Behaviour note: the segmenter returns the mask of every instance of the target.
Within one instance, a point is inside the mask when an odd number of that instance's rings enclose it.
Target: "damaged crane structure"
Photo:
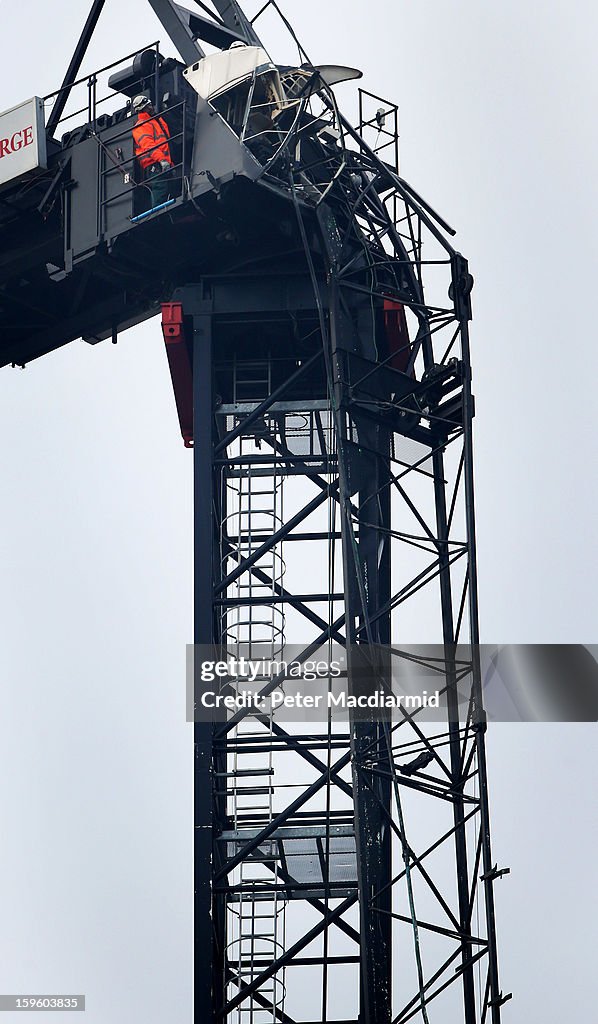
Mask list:
[[[344,721],[285,722],[275,714],[240,710],[223,722],[195,722],[195,1021],[247,1024],[405,1024],[410,1020],[499,1024],[504,998],[499,987],[493,888],[500,873],[492,860],[478,635],[469,329],[472,281],[466,260],[451,245],[452,230],[399,174],[397,107],[360,88],[355,124],[339,110],[334,86],[361,77],[351,67],[313,65],[277,4],[269,0],[250,18],[235,1],[215,0],[189,11],[168,0],[149,0],[167,36],[90,75],[79,72],[104,2],[95,0],[60,90],[0,115],[0,250],[1,365],[22,365],[78,338],[96,344],[160,313],[183,440],[193,451],[195,482],[195,643],[258,648],[276,660],[291,642],[303,664],[333,646],[346,650],[349,691],[361,686],[355,661],[418,662],[444,696],[444,720],[430,725],[408,710],[388,721],[354,713]],[[144,93],[169,126],[172,159],[166,200],[154,207],[133,152],[131,100]],[[278,64],[257,32],[287,42],[296,62]],[[438,643],[442,658],[409,653],[410,631]],[[262,684],[267,694],[286,685],[283,671]],[[460,696],[463,676],[472,680],[464,710]]]

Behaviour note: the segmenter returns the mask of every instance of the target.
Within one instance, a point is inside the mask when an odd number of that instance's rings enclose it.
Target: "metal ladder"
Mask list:
[[[227,962],[238,982],[228,985],[231,996],[254,981],[284,950],[285,896],[275,889],[276,875],[267,867],[278,859],[276,842],[270,839],[250,860],[243,861],[228,880],[236,892],[228,905]],[[244,573],[229,589],[227,597],[235,599],[236,604],[223,610],[221,622],[222,642],[233,647],[240,645],[247,659],[276,659],[283,652],[285,621],[283,606],[268,600],[276,597],[276,586],[282,582],[284,563],[281,547],[276,546],[255,563],[255,572]],[[235,729],[232,738],[243,742],[236,744],[227,769],[227,811],[241,843],[244,830],[262,830],[274,817],[274,771],[272,751],[272,719],[247,715]],[[278,475],[276,465],[241,465],[237,476],[228,479],[223,532],[241,560],[251,556],[282,524],[282,477]],[[259,990],[261,1004],[250,998],[238,1006],[232,1019],[238,1024],[273,1024],[284,1003],[284,972],[276,972]],[[271,391],[271,363],[267,360],[234,364],[234,402],[261,402]],[[258,421],[236,442],[239,458],[262,453],[262,440],[271,425]],[[270,747],[268,754],[252,753],[254,741]]]

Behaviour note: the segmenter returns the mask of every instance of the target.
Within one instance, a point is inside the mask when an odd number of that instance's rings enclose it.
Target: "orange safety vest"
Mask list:
[[[168,126],[162,117],[155,115],[150,116],[146,111],[141,111],[138,115],[137,121],[132,131],[135,147],[135,155],[139,162],[140,167],[144,170],[161,161],[165,161],[172,165],[172,161],[168,141],[170,137]]]

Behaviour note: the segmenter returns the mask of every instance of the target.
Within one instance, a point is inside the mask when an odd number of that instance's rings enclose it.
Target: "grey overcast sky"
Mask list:
[[[0,372],[1,579],[0,784],[0,992],[87,991],[89,1024],[158,1024],[191,1021],[191,732],[185,722],[183,686],[185,647],[191,636],[191,462],[181,444],[159,326],[155,320],[123,336],[118,346],[75,343],[26,368]],[[402,173],[458,230],[457,240],[476,278],[472,340],[477,407],[476,458],[482,639],[490,643],[596,642],[596,444],[598,359],[591,308],[596,276],[598,145],[596,140],[598,7],[587,0],[505,0],[497,5],[478,0],[370,0],[367,6],[341,0],[282,3],[314,61],[353,64],[365,70],[365,86],[400,104]],[[495,726],[489,736],[495,854],[514,871],[497,889],[503,988],[516,994],[504,1013],[507,1024],[592,1019],[596,1002],[596,752],[594,726]],[[1,108],[57,88],[89,6],[82,0],[22,0],[19,5],[2,0]],[[101,65],[162,35],[145,0],[108,1],[85,69]]]

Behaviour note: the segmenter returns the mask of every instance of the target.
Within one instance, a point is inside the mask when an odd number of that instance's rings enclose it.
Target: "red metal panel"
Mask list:
[[[164,303],[162,307],[162,328],[166,349],[182,436],[186,447],[193,448],[193,399],[192,366],[186,337],[182,303]]]
[[[411,348],[404,304],[387,297],[384,300],[384,323],[388,346],[388,353],[393,356],[389,364],[395,369],[406,372],[411,352]]]

